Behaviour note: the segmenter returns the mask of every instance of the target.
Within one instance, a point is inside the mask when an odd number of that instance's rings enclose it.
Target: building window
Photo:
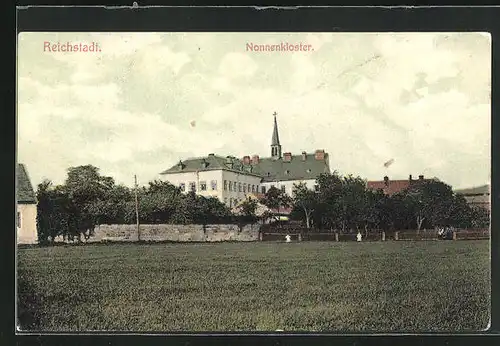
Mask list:
[[[261,188],[261,193],[264,194],[266,193],[266,188],[267,187],[263,186]]]
[[[191,191],[195,192],[196,190],[196,184],[195,182],[191,182],[189,183],[190,191]]]
[[[238,183],[238,191],[241,192],[242,191],[242,187],[241,183]]]
[[[252,193],[256,192],[255,191],[255,185],[252,185]]]
[[[201,181],[200,184],[200,189],[201,191],[205,191],[207,190],[207,186],[206,181]]]
[[[245,182],[243,185],[243,192],[247,192],[246,191],[247,184]]]
[[[213,191],[217,190],[217,182],[216,180],[212,180],[211,183],[211,188]]]
[[[224,180],[224,191],[228,190],[227,189],[227,180]]]
[[[285,185],[283,185],[281,186],[281,190],[284,194],[286,190],[285,189]]]
[[[21,213],[19,212],[17,212],[17,227],[20,228],[21,228]]]
[[[180,190],[184,192],[185,190],[185,183],[180,183],[179,186]]]

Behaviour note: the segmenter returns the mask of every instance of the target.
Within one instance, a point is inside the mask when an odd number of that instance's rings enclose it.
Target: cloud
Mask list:
[[[133,174],[137,173],[142,181],[158,178],[158,173],[184,157],[205,155],[212,152],[224,155],[268,154],[272,128],[273,112],[277,112],[283,150],[296,153],[321,148],[329,151],[331,167],[345,174],[352,173],[371,179],[378,179],[387,174],[395,178],[405,178],[410,174],[436,176],[457,187],[481,184],[490,177],[491,40],[483,35],[471,33],[340,34],[320,33],[309,34],[271,33],[147,33],[135,34],[113,33],[28,33],[20,36],[18,82],[18,158],[27,164],[35,184],[44,176],[62,182],[69,166],[92,163],[121,182],[132,183]],[[100,54],[48,54],[42,50],[44,41],[98,42],[102,48]],[[314,52],[288,53],[245,53],[245,42],[277,44],[284,41],[309,43],[315,48]],[[382,164],[392,158],[395,163],[386,169]]]
[[[241,77],[250,77],[257,71],[257,66],[251,57],[242,53],[231,52],[225,55],[222,59],[219,66],[219,72],[227,78],[233,79]]]

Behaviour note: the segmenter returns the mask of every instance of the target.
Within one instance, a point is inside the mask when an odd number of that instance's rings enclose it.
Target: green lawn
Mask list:
[[[23,329],[59,331],[108,330],[151,331],[267,331],[281,329],[288,331],[463,331],[480,330],[488,327],[490,299],[490,266],[489,241],[443,241],[389,242],[307,242],[286,244],[276,242],[197,244],[158,244],[144,245],[130,244],[65,246],[18,249],[19,313]]]

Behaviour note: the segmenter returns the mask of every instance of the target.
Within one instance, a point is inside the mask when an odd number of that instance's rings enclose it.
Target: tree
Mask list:
[[[471,227],[476,228],[488,228],[490,225],[490,211],[486,209],[481,207],[474,206],[470,208],[471,212]]]
[[[63,187],[71,201],[71,205],[70,218],[68,224],[70,237],[77,236],[80,241],[83,234],[87,240],[93,234],[94,228],[104,213],[103,209],[106,204],[101,202],[106,200],[106,198],[114,186],[114,180],[110,177],[101,176],[97,167],[90,165],[85,165],[69,168],[67,178]]]
[[[54,242],[55,238],[60,235],[66,237],[69,232],[70,210],[71,202],[63,188],[59,186],[54,186],[50,180],[45,180],[38,185],[37,192],[37,230],[39,242],[43,244],[49,241]]]
[[[365,220],[363,213],[366,205],[366,183],[360,177],[356,177],[349,175],[343,178],[340,198],[337,202],[341,205],[339,209],[342,220],[342,228],[344,232],[346,226],[350,228],[359,230],[359,227],[363,225]]]
[[[453,203],[453,192],[450,186],[442,182],[436,180],[426,181],[427,182],[413,184],[406,190],[401,193],[405,205],[410,211],[414,218],[418,232],[423,227],[424,223],[428,226],[440,226],[448,223]]]
[[[386,197],[382,191],[376,191],[366,190],[365,193],[364,204],[362,208],[362,219],[364,222],[366,235],[368,228],[373,228],[378,229],[383,222],[384,218],[384,209],[386,201]]]
[[[316,180],[318,188],[318,204],[313,213],[313,220],[314,224],[320,227],[329,227],[331,230],[336,229],[342,224],[342,220],[340,212],[340,208],[341,206],[340,201],[342,190],[342,179],[338,173],[335,170],[334,172],[321,174]]]
[[[257,221],[256,210],[257,212],[258,200],[251,198],[247,198],[237,206],[236,210],[237,210],[235,214],[239,224],[253,223]]]
[[[110,177],[101,176],[97,167],[90,165],[83,165],[85,166],[69,167],[67,178],[65,182],[65,186],[72,200],[74,200],[77,205],[81,206],[99,199],[104,199],[105,195],[114,187],[114,180]]]
[[[264,197],[262,198],[261,203],[270,209],[277,210],[278,215],[281,208],[286,208],[291,206],[292,201],[290,197],[286,193],[281,190],[276,188],[277,187],[272,186],[266,193]]]
[[[163,182],[154,180],[156,181],[149,182],[149,186],[143,189],[139,193],[139,218],[144,222],[156,223],[169,222],[175,213],[182,197],[182,194],[179,188],[167,182]]]
[[[221,223],[230,222],[233,215],[228,207],[217,198],[213,197],[207,197],[199,196],[200,203],[202,206],[201,210],[204,212],[204,218],[200,220],[201,224],[216,223]]]
[[[305,218],[306,227],[309,228],[311,227],[311,221],[312,215],[314,211],[317,206],[317,194],[313,191],[307,188],[306,183],[300,183],[298,184],[294,184],[293,189],[293,194],[292,201],[294,208],[299,209],[302,213],[304,220]]]
[[[452,199],[452,203],[450,208],[448,220],[447,220],[446,224],[459,228],[466,228],[473,227],[474,212],[472,208],[468,204],[464,197],[461,195],[454,194]]]

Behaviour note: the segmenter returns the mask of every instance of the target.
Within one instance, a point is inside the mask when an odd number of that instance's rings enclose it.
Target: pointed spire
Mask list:
[[[271,157],[277,159],[281,158],[281,147],[279,139],[277,121],[276,117],[277,113],[275,112],[273,113],[274,117],[274,126],[272,138],[271,149]]]
[[[274,127],[272,137],[272,141],[271,145],[280,145],[279,138],[277,122],[276,115],[278,114],[275,112],[273,113],[274,117]]]

